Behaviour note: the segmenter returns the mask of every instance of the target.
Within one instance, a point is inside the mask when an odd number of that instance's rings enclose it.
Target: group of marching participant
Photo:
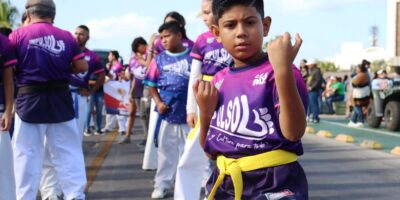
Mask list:
[[[0,194],[6,193],[11,195],[8,199],[34,200],[39,187],[43,199],[68,199],[85,199],[86,176],[82,148],[83,134],[91,136],[90,123],[91,111],[96,103],[96,113],[102,112],[102,85],[109,80],[131,80],[128,115],[107,116],[104,131],[112,130],[116,120],[122,135],[117,143],[123,144],[130,143],[137,111],[139,111],[146,138],[149,127],[149,97],[153,98],[158,116],[155,122],[154,142],[145,145],[156,145],[158,162],[151,199],[161,199],[166,197],[174,190],[174,199],[200,199],[202,186],[208,199],[308,199],[308,188],[305,173],[297,161],[297,156],[303,154],[301,141],[306,125],[307,90],[299,70],[292,64],[302,43],[300,36],[296,34],[295,45],[291,44],[290,34],[286,33],[269,42],[267,53],[262,50],[263,38],[268,35],[272,18],[264,16],[264,0],[201,0],[202,17],[208,29],[193,42],[186,35],[184,17],[176,12],[168,12],[157,34],[153,34],[148,44],[141,36],[132,41],[132,56],[126,70],[119,59],[118,51],[109,52],[109,67],[102,66],[100,58],[86,47],[90,31],[86,25],[76,27],[75,36],[54,26],[55,6],[53,0],[28,0],[26,4],[26,25],[12,32],[8,39],[1,36],[1,48],[4,98],[0,99],[3,104],[1,145],[6,147],[10,139],[7,133],[12,116],[14,76],[16,83],[17,93],[15,101],[15,127],[12,143],[13,160],[6,161],[5,173],[16,174],[14,180],[3,180],[3,167],[0,171]],[[100,114],[96,118],[96,135],[102,135]],[[93,101],[87,110],[88,95]]]

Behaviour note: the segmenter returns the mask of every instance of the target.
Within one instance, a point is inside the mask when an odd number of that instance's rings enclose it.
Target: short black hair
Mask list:
[[[120,58],[119,52],[116,50],[112,50],[108,53],[112,53],[110,54],[114,55],[115,58],[118,59]]]
[[[11,34],[12,31],[13,30],[7,27],[1,27],[0,29],[0,33],[7,37]]]
[[[85,25],[79,25],[77,28],[83,29],[89,33],[90,32],[89,28]]]
[[[179,13],[175,11],[170,11],[172,12],[167,13],[165,17],[164,18],[164,24],[166,19],[166,18],[171,17],[175,19],[179,24],[184,27],[186,25],[184,17]]]
[[[185,28],[186,23],[184,17],[179,13],[175,11],[170,11],[172,12],[167,13],[165,17],[164,18],[164,24],[167,17],[170,17],[174,19],[179,23],[182,28],[182,32],[181,30],[182,36],[183,38],[188,39]]]
[[[180,26],[180,24],[179,23],[175,21],[170,21],[172,22],[168,22],[161,25],[158,30],[159,33],[163,32],[164,30],[168,30],[174,33],[181,33],[183,37],[183,32],[184,28]]]
[[[258,13],[260,14],[261,18],[264,18],[264,4],[263,0],[213,0],[212,3],[212,11],[214,18],[215,21],[218,25],[218,21],[227,10],[234,6],[239,5],[247,6],[251,7],[255,7]]]
[[[134,39],[131,45],[132,51],[136,53],[138,51],[138,47],[141,45],[147,45],[147,44],[146,40],[142,37],[138,37]]]

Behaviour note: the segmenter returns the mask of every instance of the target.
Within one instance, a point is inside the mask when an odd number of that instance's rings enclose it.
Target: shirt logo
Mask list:
[[[91,57],[87,55],[83,58],[88,62],[91,60]]]
[[[250,109],[247,95],[242,95],[231,100],[225,105],[220,106],[217,111],[213,118],[216,122],[216,126],[211,126],[214,128],[233,136],[242,138],[247,139],[258,140],[262,140],[266,135],[270,135],[275,133],[274,123],[273,123],[271,114],[268,113],[270,112],[267,107],[255,109]],[[250,122],[251,115],[254,116],[254,121]],[[258,127],[255,130],[254,127]]]
[[[40,37],[38,38],[29,40],[29,44],[28,48],[37,48],[45,51],[53,55],[54,56],[60,56],[60,55],[64,50],[65,52],[65,46],[64,41],[60,40],[56,41],[55,37],[53,35],[49,35],[49,36]]]
[[[290,190],[287,189],[280,192],[272,193],[266,193],[265,196],[266,196],[268,200],[279,200],[283,198],[283,197],[287,197],[292,196],[295,194],[290,191]]]
[[[253,86],[262,85],[264,85],[265,84],[268,77],[268,73],[266,72],[267,73],[263,73],[256,75],[254,80],[253,81]]]

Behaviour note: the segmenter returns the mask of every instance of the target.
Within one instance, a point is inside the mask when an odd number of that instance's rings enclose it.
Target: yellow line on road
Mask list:
[[[112,145],[113,141],[117,138],[118,134],[117,132],[113,132],[113,133],[108,134],[100,151],[96,156],[92,162],[90,166],[86,167],[87,184],[85,190],[86,193],[88,193],[90,188],[94,181],[97,175],[97,174],[101,167]]]

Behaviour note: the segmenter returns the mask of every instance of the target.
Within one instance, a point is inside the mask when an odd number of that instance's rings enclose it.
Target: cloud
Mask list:
[[[350,4],[356,3],[364,0],[360,0],[333,1],[321,0],[278,0],[280,1],[274,0],[269,0],[266,4],[266,8],[268,9],[270,4],[273,8],[278,8],[283,11],[288,12],[296,12],[296,13],[305,15],[310,14],[315,11],[318,10],[334,10],[342,8]]]
[[[122,16],[116,16],[108,18],[90,20],[86,23],[91,30],[91,38],[100,40],[107,39],[115,39],[116,36],[120,37],[131,37],[137,35],[149,35],[154,32],[158,28],[156,26],[155,19],[151,17],[144,16],[140,16],[135,13],[129,13]]]

